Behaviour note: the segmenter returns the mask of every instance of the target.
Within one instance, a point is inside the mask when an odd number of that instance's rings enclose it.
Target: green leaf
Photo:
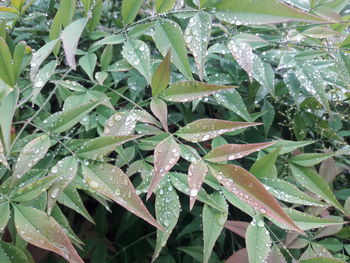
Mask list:
[[[124,59],[141,73],[146,79],[149,84],[151,79],[150,64],[150,51],[146,43],[143,42],[139,40],[135,40],[131,39],[126,41],[123,47],[122,54]]]
[[[153,98],[150,105],[151,109],[151,110],[156,117],[160,120],[165,131],[168,132],[168,112],[166,103],[162,100],[157,98]]]
[[[57,178],[59,176],[53,175],[55,176],[48,176],[35,181],[28,184],[15,190],[15,192],[12,198],[10,198],[14,201],[19,202],[23,202],[30,201],[38,197],[39,196],[50,187]]]
[[[328,21],[319,17],[312,15],[291,7],[279,1],[275,0],[266,0],[262,1],[248,0],[233,0],[231,1],[221,1],[215,6],[219,12],[216,13],[216,15],[219,19],[229,23],[233,23],[238,25],[245,24],[255,24],[259,25],[261,24],[282,23],[291,21],[310,22],[326,22]]]
[[[304,234],[287,215],[273,196],[268,192],[260,181],[254,176],[244,169],[238,166],[231,164],[210,164],[209,167],[212,173],[218,181],[230,191],[243,201],[247,203],[260,213],[264,214],[286,225],[299,233]]]
[[[49,130],[54,133],[60,133],[65,131],[71,128],[79,122],[80,122],[82,118],[86,116],[91,111],[104,101],[98,100],[88,103],[84,104],[75,108],[58,112],[55,113],[43,121],[43,128],[45,128]]]
[[[188,183],[190,191],[190,210],[192,209],[196,200],[199,191],[206,175],[208,171],[208,168],[206,164],[202,161],[195,161],[197,162],[192,162],[188,170]]]
[[[267,137],[270,129],[272,125],[275,118],[275,112],[274,108],[268,100],[265,100],[263,105],[261,109],[262,112],[264,112],[266,113],[262,115],[262,119],[264,124],[264,127],[265,137]]]
[[[258,178],[272,177],[273,175],[273,170],[275,166],[276,161],[279,154],[279,148],[277,148],[277,149],[270,153],[263,156],[254,162],[254,163],[250,169],[250,172]]]
[[[26,42],[24,41],[20,41],[16,46],[13,55],[13,66],[14,76],[15,80],[17,80],[21,71],[21,68],[26,49]]]
[[[158,48],[164,57],[170,48],[172,56],[172,61],[184,76],[188,79],[192,79],[192,73],[188,59],[187,54],[186,48],[182,31],[179,25],[172,20],[164,19],[158,19],[155,28],[154,40]]]
[[[9,202],[5,202],[0,204],[0,234],[2,233],[7,225],[8,222],[10,218],[10,209]],[[2,198],[1,194],[0,195]]]
[[[42,211],[32,208],[19,205],[14,205],[14,211],[15,225],[19,235],[26,241],[38,247],[55,252],[65,258],[69,263],[84,263],[72,245],[71,242],[63,229],[54,219]]]
[[[152,89],[152,96],[156,96],[167,87],[170,81],[170,76],[171,56],[171,51],[169,50],[163,60],[154,73],[152,77],[151,85]]]
[[[52,52],[56,45],[59,41],[59,39],[55,39],[47,43],[35,52],[34,52],[30,63],[31,65],[30,74],[31,80],[34,80],[37,73],[40,67],[45,60]]]
[[[79,40],[82,33],[87,23],[89,18],[83,18],[78,20],[77,20],[68,25],[62,32],[60,38],[62,41],[63,47],[66,57],[67,63],[71,68],[75,70],[76,69],[76,65],[75,56],[78,45]]]
[[[155,4],[157,13],[165,13],[171,10],[174,6],[176,2],[176,0],[155,0]]]
[[[332,205],[342,212],[345,213],[344,209],[336,198],[334,194],[328,184],[323,177],[322,177],[315,171],[311,168],[307,168],[291,164],[290,163],[291,170],[294,176],[300,183],[304,187],[308,190],[314,193],[323,199],[328,203]]]
[[[247,43],[244,41],[237,39],[231,39],[227,46],[230,51],[232,55],[240,66],[245,70],[251,82],[253,77],[253,73],[254,57],[256,56],[253,52],[253,48]]]
[[[59,178],[52,185],[48,192],[47,212],[50,215],[53,208],[57,200],[66,187],[68,186],[75,177],[77,173],[78,167],[78,165],[77,160],[73,157],[67,157],[57,162],[57,164],[51,168],[50,175],[56,176]]]
[[[245,144],[225,144],[217,147],[212,150],[203,157],[206,160],[212,162],[221,162],[231,160],[239,159],[244,157],[254,152],[259,151],[274,144],[276,142],[265,142],[267,143]]]
[[[318,257],[316,258],[312,258],[304,260],[301,260],[300,263],[345,263],[345,262],[339,259],[333,258]]]
[[[143,1],[141,0],[123,0],[121,10],[121,14],[123,19],[123,23],[126,25],[132,23],[136,17],[137,14],[141,6]]]
[[[195,60],[198,72],[199,79],[202,81],[205,74],[204,70],[204,66],[205,62],[207,49],[209,42],[211,34],[211,27],[212,23],[211,16],[207,13],[203,12],[199,12],[191,18],[185,31],[184,39]]]
[[[131,212],[140,217],[152,225],[162,230],[164,229],[161,226],[152,216],[148,211],[144,205],[142,201],[137,194],[129,178],[125,175],[123,171],[117,167],[107,163],[103,163],[99,165],[82,166],[83,175],[88,185],[95,191],[111,199]]]
[[[45,65],[41,70],[39,70],[33,81],[34,88],[33,89],[32,101],[35,102],[36,99],[42,89],[50,79],[51,77],[55,72],[55,70],[58,64],[58,60],[54,60]]]
[[[218,104],[228,109],[242,118],[246,121],[252,122],[254,118],[252,118],[247,110],[246,106],[243,101],[238,91],[231,89],[231,90],[226,92],[226,91],[214,94],[214,98],[215,98]]]
[[[0,38],[0,62],[1,60],[0,69],[0,79],[1,79],[12,88],[15,84],[15,79],[14,68],[12,60],[12,55],[10,50],[5,40],[1,37]]]
[[[287,202],[294,204],[299,204],[309,206],[326,206],[326,204],[313,198],[309,195],[305,193],[300,190],[295,186],[293,184],[286,181],[275,178],[265,178],[263,181],[263,185],[264,184],[266,189],[278,199]]]
[[[175,134],[185,140],[192,142],[200,142],[209,140],[227,132],[231,132],[236,130],[253,126],[260,125],[259,123],[239,122],[234,122],[216,119],[201,119],[188,124],[184,127],[180,128]]]
[[[204,241],[203,252],[203,262],[205,263],[209,262],[210,257],[214,246],[216,241],[220,234],[226,222],[228,214],[228,207],[225,199],[223,195],[218,192],[211,194],[214,201],[222,208],[221,210],[226,212],[222,212],[205,205],[204,205],[202,217],[203,219],[203,237]]]
[[[49,136],[42,134],[41,136],[29,142],[22,150],[18,158],[13,170],[12,177],[12,182],[15,183],[19,179],[33,167],[39,161],[44,158],[50,146],[50,140]]]
[[[280,155],[292,152],[297,149],[303,147],[307,146],[314,143],[314,141],[295,141],[281,140],[281,139],[274,142],[276,143],[268,148],[269,151],[273,151],[277,148],[280,148],[280,152],[279,153]]]
[[[28,259],[24,253],[20,249],[13,245],[12,244],[1,241],[0,242],[0,254],[1,262],[4,263],[28,263]]]
[[[81,158],[90,159],[94,159],[94,160],[102,158],[108,155],[117,148],[117,146],[121,145],[131,140],[135,140],[141,136],[130,135],[128,136],[106,136],[93,139],[85,143],[76,151],[76,155]]]
[[[94,76],[93,75],[96,65],[97,60],[97,56],[93,53],[88,53],[80,58],[79,60],[79,64],[92,81],[94,80]]]
[[[271,239],[268,231],[264,226],[264,221],[260,219],[256,222],[254,218],[253,220],[249,225],[247,229],[245,238],[246,240],[246,246],[248,254],[249,263],[256,263],[265,262],[268,256],[271,249]]]
[[[15,89],[8,94],[1,103],[0,106],[0,123],[1,131],[0,136],[2,136],[2,141],[5,148],[5,152],[8,152],[10,148],[11,138],[11,129],[12,121],[15,111],[19,94],[17,89]]]
[[[177,223],[179,217],[181,205],[177,194],[175,190],[169,181],[165,181],[167,182],[157,189],[156,199],[155,206],[156,213],[156,217],[158,221],[167,232],[160,231],[162,230],[157,229],[157,240],[156,245],[152,259],[153,262],[159,255],[162,249],[166,244],[169,237]]]
[[[157,144],[154,150],[154,173],[149,190],[147,194],[147,200],[155,190],[159,183],[162,179],[166,173],[167,173],[175,166],[178,161],[180,157],[180,150],[179,146],[173,138],[169,136]]]
[[[160,97],[168,101],[181,102],[187,102],[203,98],[214,94],[220,92],[224,91],[231,90],[238,87],[232,86],[223,86],[211,84],[195,81],[182,81],[171,84],[169,88],[165,89],[164,91],[160,93]]]
[[[76,0],[61,0],[60,5],[60,11],[62,15],[61,17],[62,23],[62,24],[65,28],[72,20],[73,16],[75,12],[76,6]]]
[[[308,167],[313,166],[320,163],[325,160],[326,160],[335,155],[336,155],[336,152],[331,152],[333,153],[309,153],[296,155],[291,157],[289,161],[294,164],[297,165],[305,167]]]
[[[123,36],[119,35],[108,35],[102,39],[92,44],[90,48],[90,51],[94,51],[101,47],[101,46],[106,45],[116,45],[125,42],[125,38]]]

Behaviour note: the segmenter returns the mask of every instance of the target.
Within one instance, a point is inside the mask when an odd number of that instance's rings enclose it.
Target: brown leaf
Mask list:
[[[225,224],[225,228],[229,229],[229,230],[238,235],[242,237],[243,238],[245,238],[247,227],[248,229],[249,224],[248,222],[240,221],[227,221]]]
[[[225,262],[226,263],[249,263],[247,249],[245,248],[243,248],[237,251],[228,258]]]

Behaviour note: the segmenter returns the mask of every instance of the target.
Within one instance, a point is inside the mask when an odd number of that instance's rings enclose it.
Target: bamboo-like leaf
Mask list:
[[[212,26],[211,16],[207,13],[203,12],[199,12],[193,16],[190,20],[188,25],[185,31],[185,35],[184,35],[187,46],[191,52],[194,57],[197,67],[199,79],[203,80],[205,74],[205,70],[204,66],[206,57],[206,53],[210,38],[211,34],[211,24]]]
[[[248,254],[249,262],[252,263],[258,263],[265,262],[269,254],[271,247],[271,239],[269,233],[265,227],[264,228],[264,223],[261,219],[256,222],[254,218],[247,229],[245,240],[246,238],[246,245]]]
[[[38,247],[55,252],[65,258],[69,263],[84,263],[72,245],[71,242],[63,229],[54,219],[42,211],[32,208],[19,205],[14,205],[14,211],[15,225],[19,235],[26,241]]]
[[[97,60],[97,56],[93,53],[88,53],[80,58],[79,60],[79,64],[92,81],[94,80],[93,74],[95,69]]]
[[[55,39],[47,43],[35,52],[33,54],[31,61],[31,67],[30,72],[31,80],[33,81],[40,67],[45,60],[52,52],[54,48],[59,41],[59,39]]]
[[[122,54],[124,59],[141,73],[146,79],[149,84],[151,79],[150,64],[150,51],[146,43],[143,42],[139,40],[135,40],[131,39],[127,41],[126,41],[123,47]]]
[[[141,6],[143,1],[141,0],[124,0],[122,1],[121,14],[123,19],[123,23],[126,25],[132,23],[136,17],[137,14]]]
[[[249,225],[249,223],[248,222],[240,221],[227,221],[225,224],[225,228],[228,229],[234,233],[242,237],[243,238],[245,238],[247,229]]]
[[[71,128],[79,122],[84,117],[91,111],[104,101],[101,100],[96,100],[89,103],[84,104],[75,108],[70,109],[55,113],[43,121],[43,128],[45,128],[49,130],[54,133],[60,133],[65,131]]]
[[[28,263],[28,259],[24,252],[20,250],[20,249],[13,245],[12,244],[1,241],[0,242],[0,254],[1,262],[4,263]]]
[[[68,186],[75,177],[77,173],[78,168],[78,164],[75,158],[73,157],[67,157],[57,162],[57,164],[51,168],[50,175],[58,176],[58,180],[55,181],[51,187],[48,192],[47,211],[50,216],[52,209],[54,206],[57,200],[66,187]]]
[[[228,48],[230,51],[232,55],[241,67],[245,70],[249,77],[250,81],[252,81],[253,75],[254,55],[252,47],[247,43],[246,42],[235,39],[231,39],[229,43],[228,44]]]
[[[161,64],[158,67],[154,73],[152,77],[151,85],[152,89],[152,96],[156,96],[167,87],[170,81],[170,76],[171,56],[171,50],[169,49]]]
[[[319,17],[309,14],[298,9],[293,8],[277,0],[266,0],[262,1],[248,0],[233,0],[231,1],[221,1],[215,5],[218,11],[216,15],[219,19],[229,23],[233,23],[238,25],[245,24],[255,24],[259,25],[262,24],[281,23],[291,21],[316,22],[317,23],[327,22],[328,21]]]
[[[159,255],[162,249],[165,245],[170,235],[177,223],[179,217],[181,205],[177,194],[171,183],[167,181],[164,185],[163,185],[157,190],[155,206],[156,213],[156,217],[158,221],[167,232],[160,231],[162,230],[157,229],[157,240],[156,245],[152,259],[153,262]]]
[[[269,254],[267,261],[267,263],[287,263],[287,262],[284,256],[281,252],[277,245],[273,245]]]
[[[332,191],[328,184],[323,177],[322,177],[315,171],[311,168],[307,168],[291,164],[290,163],[291,170],[294,176],[300,183],[304,187],[308,190],[314,193],[321,198],[331,205],[332,205],[342,212],[345,213],[344,209],[335,196]]]
[[[167,137],[167,138],[158,143],[154,151],[154,175],[152,179],[151,185],[147,194],[147,199],[149,198],[156,188],[159,183],[166,173],[170,171],[173,166],[177,163],[180,157],[180,149],[178,145],[175,140],[171,137]]]
[[[224,91],[231,90],[238,87],[232,86],[223,86],[211,84],[195,81],[182,81],[171,84],[167,89],[160,93],[160,95],[164,100],[178,102],[187,102],[203,98],[214,94],[220,92]]]
[[[201,119],[188,124],[177,131],[175,134],[185,140],[192,142],[200,142],[209,140],[218,136],[225,133],[253,126],[260,125],[260,123],[238,122],[234,122],[216,119]]]
[[[309,206],[326,206],[328,205],[324,203],[313,198],[300,190],[295,186],[293,184],[283,180],[275,178],[267,178],[263,180],[266,189],[278,199],[287,202],[294,204],[299,204]]]
[[[16,46],[14,51],[13,54],[13,65],[14,77],[16,82],[19,76],[22,64],[26,49],[26,42],[24,41],[20,41]]]
[[[164,57],[170,48],[172,56],[172,61],[183,75],[188,79],[192,79],[192,73],[188,59],[187,54],[186,48],[182,31],[179,25],[172,20],[164,19],[158,19],[155,28],[154,40],[158,48]]]
[[[212,194],[212,197],[222,209],[224,212],[219,211],[208,206],[204,205],[202,217],[203,219],[203,237],[204,241],[203,252],[203,262],[205,263],[209,262],[210,257],[215,243],[221,232],[227,219],[228,213],[228,206],[224,197],[220,192],[216,192]]]
[[[10,218],[10,209],[9,202],[5,202],[0,204],[0,234],[2,233],[7,225],[8,222]],[[1,197],[2,197],[1,193],[0,196]]]
[[[249,263],[248,255],[247,250],[246,248],[241,248],[243,249],[240,249],[230,256],[225,262],[226,263],[238,263],[236,262],[243,263]]]
[[[281,140],[277,140],[274,145],[273,145],[267,150],[272,151],[276,149],[276,148],[280,148],[280,155],[292,152],[297,149],[300,148],[304,147],[313,143],[315,142],[313,141],[295,141]]]
[[[254,152],[259,151],[274,144],[276,142],[265,142],[267,143],[245,144],[225,144],[215,148],[205,155],[203,158],[208,161],[213,162],[219,162],[238,159],[242,158]]]
[[[108,155],[114,150],[115,150],[117,146],[124,144],[125,142],[139,138],[141,136],[130,135],[128,136],[107,136],[96,138],[84,143],[76,152],[76,155],[81,158],[90,159],[94,159],[94,160],[102,158]]]
[[[1,141],[1,137],[0,140],[0,164],[2,164],[6,167],[9,168],[9,167],[5,154],[4,155],[5,150]]]
[[[313,166],[320,163],[325,160],[326,160],[335,155],[336,155],[336,152],[331,152],[333,153],[311,153],[301,154],[294,156],[290,158],[290,162],[294,164],[299,166],[308,167]]]
[[[298,228],[292,220],[291,220],[271,194],[266,190],[262,183],[246,170],[238,166],[231,164],[210,164],[209,167],[211,171],[218,181],[228,189],[240,199],[252,206],[255,210],[272,218],[288,226],[292,229],[304,235],[304,232]]]
[[[18,89],[15,89],[9,93],[3,100],[0,105],[0,126],[1,130],[0,137],[2,136],[2,141],[5,148],[5,152],[8,152],[10,148],[11,138],[11,129],[12,121],[15,111],[19,94],[19,93]]]
[[[157,13],[165,13],[171,10],[174,6],[176,2],[176,0],[155,0],[155,5]]]
[[[202,161],[197,161],[199,162],[192,162],[188,170],[188,181],[190,192],[190,211],[193,207],[195,202],[199,191],[206,175],[208,171],[208,168],[206,164]]]
[[[334,258],[320,257],[313,257],[315,258],[311,258],[304,260],[298,261],[301,263],[343,263],[345,262],[339,259]]]
[[[36,99],[42,89],[49,80],[54,73],[58,63],[59,62],[55,60],[53,61],[52,61],[47,64],[38,72],[33,81],[34,88],[33,89],[32,101],[35,102]]]
[[[76,65],[75,56],[78,45],[79,40],[82,33],[87,23],[89,18],[83,18],[73,22],[70,24],[62,31],[60,39],[62,40],[63,47],[66,57],[67,63],[71,68],[75,70],[76,69]]]
[[[139,116],[133,111],[129,111],[131,112],[118,112],[116,113],[107,120],[104,131],[104,135],[107,136],[124,136],[133,134],[136,126],[137,121],[139,120]]]
[[[165,131],[168,132],[168,112],[166,103],[162,100],[157,98],[153,98],[150,105],[151,109],[151,110],[156,117],[160,120]]]
[[[39,161],[45,156],[50,146],[50,138],[46,135],[41,135],[41,136],[29,142],[22,150],[18,158],[13,170],[12,178],[12,182],[14,183],[19,179],[27,172]]]
[[[0,39],[0,62],[1,60],[0,67],[0,79],[1,79],[12,88],[15,84],[15,80],[14,69],[12,62],[12,55],[10,50],[5,40],[1,36]]]
[[[264,178],[269,177],[273,174],[273,170],[275,166],[276,161],[279,154],[279,148],[268,154],[263,156],[257,160],[255,162],[250,169],[250,172],[258,178]]]
[[[106,163],[98,165],[83,166],[83,175],[87,183],[92,189],[101,194],[111,199],[131,212],[145,220],[145,221],[158,228],[163,230],[162,226],[156,221],[148,211],[140,198],[137,194],[129,178],[125,175],[123,171],[117,167]]]

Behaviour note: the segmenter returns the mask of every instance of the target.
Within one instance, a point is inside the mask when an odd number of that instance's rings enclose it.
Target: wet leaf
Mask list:
[[[13,53],[13,65],[14,77],[17,82],[19,76],[21,72],[21,68],[23,60],[25,55],[26,49],[26,42],[24,41],[20,41],[16,46]]]
[[[121,14],[123,19],[123,23],[126,25],[132,23],[136,17],[139,10],[141,6],[143,1],[141,0],[124,0],[122,1]]]
[[[9,202],[5,202],[0,204],[0,234],[2,233],[7,225],[8,222],[10,218],[10,209]],[[0,196],[1,197],[2,197],[1,193]]]
[[[154,175],[152,179],[151,185],[147,194],[147,200],[155,190],[157,186],[164,176],[165,174],[169,172],[172,168],[178,161],[180,157],[180,149],[178,145],[175,140],[171,137],[167,137],[156,145],[154,152]]]
[[[259,123],[239,122],[234,122],[216,119],[201,119],[188,124],[184,127],[180,128],[175,134],[185,140],[192,142],[200,142],[209,140],[214,138],[225,133],[231,132],[237,130],[253,126],[260,125]]]
[[[193,16],[190,20],[185,31],[184,38],[187,46],[191,52],[195,60],[198,72],[199,79],[202,81],[205,74],[205,70],[204,66],[206,57],[206,53],[210,38],[211,34],[211,23],[212,25],[211,16],[207,13],[203,12],[199,12]]]
[[[271,177],[273,176],[273,169],[274,171],[276,161],[279,154],[279,148],[268,154],[263,156],[254,162],[254,163],[250,169],[250,172],[258,178],[262,178]]]
[[[160,93],[160,95],[164,100],[178,102],[187,102],[203,98],[214,94],[220,92],[224,91],[231,90],[238,87],[232,86],[223,86],[211,84],[195,81],[182,81],[171,84],[167,89]]]
[[[11,63],[12,59],[12,55],[10,50],[5,40],[1,36],[0,39],[0,62],[1,60],[0,69],[0,79],[1,79],[12,88],[15,84],[15,77],[13,64]]]
[[[1,141],[1,137],[0,140],[0,163],[4,165],[5,167],[9,168],[9,167],[6,157],[4,153],[5,150]]]
[[[150,105],[151,109],[153,113],[160,121],[165,131],[168,132],[168,112],[166,103],[162,100],[157,98],[153,98]]]
[[[176,2],[176,0],[156,0],[155,3],[157,13],[165,13],[171,10],[174,6]]]
[[[164,19],[158,19],[155,28],[154,40],[159,51],[160,51],[164,57],[170,48],[172,61],[183,75],[188,79],[192,79],[192,73],[188,59],[187,54],[185,43],[182,31],[179,25],[172,20]]]
[[[275,144],[269,147],[268,150],[272,151],[276,149],[276,148],[280,148],[280,152],[279,153],[280,155],[288,153],[293,151],[299,148],[301,148],[314,143],[314,141],[294,141],[282,140],[279,140],[275,141]]]
[[[269,233],[265,227],[264,222],[260,219],[256,222],[254,218],[247,229],[245,240],[246,238],[246,246],[248,254],[249,262],[252,263],[258,263],[265,262],[268,256],[271,249],[271,239]]]
[[[290,162],[294,164],[299,166],[308,167],[313,166],[320,163],[325,160],[337,154],[334,152],[332,153],[309,153],[301,154],[294,156],[290,158]]]
[[[254,176],[244,169],[238,166],[231,164],[210,164],[209,167],[211,171],[218,181],[239,198],[243,201],[247,203],[260,213],[264,214],[288,226],[295,231],[304,234],[287,215],[283,210],[276,200]]]
[[[203,158],[208,161],[213,162],[219,162],[238,159],[242,158],[254,152],[259,151],[274,144],[276,142],[265,142],[267,143],[245,144],[225,144],[215,148],[205,155]]]
[[[68,25],[62,32],[60,38],[62,41],[63,47],[66,57],[67,63],[71,68],[75,70],[76,69],[76,65],[75,56],[79,41],[81,35],[89,19],[90,18],[82,18],[80,19],[75,21]]]
[[[49,190],[48,193],[47,211],[50,216],[52,209],[54,206],[57,200],[66,187],[70,184],[77,174],[78,166],[77,160],[73,157],[67,157],[57,162],[57,164],[51,168],[50,173],[50,175],[57,176],[58,178],[53,184]]]
[[[28,263],[28,259],[27,257],[20,249],[13,245],[12,244],[1,241],[0,242],[0,254],[1,262],[4,263]]]
[[[137,121],[139,120],[139,116],[133,111],[129,111],[131,112],[118,112],[116,113],[107,120],[104,131],[104,135],[107,136],[124,136],[133,134],[136,126]]]
[[[331,205],[332,205],[342,212],[345,213],[344,209],[335,196],[328,184],[323,177],[322,177],[315,171],[311,168],[307,168],[291,164],[290,166],[293,176],[298,180],[300,184],[308,190],[314,193],[321,198]]]
[[[253,75],[253,73],[254,55],[252,47],[247,43],[243,41],[241,41],[237,39],[231,39],[229,43],[228,44],[228,48],[235,59],[241,67],[245,70],[249,77],[250,81],[252,81]]]
[[[141,136],[128,135],[130,136],[106,136],[93,139],[85,143],[76,151],[76,155],[81,158],[90,159],[94,159],[94,160],[102,158],[109,155],[111,152],[115,150],[117,146],[121,145],[131,140],[135,140]]]
[[[287,263],[287,262],[284,256],[281,252],[277,245],[273,245],[268,257],[267,262],[268,263]]]
[[[52,61],[47,64],[38,72],[33,81],[34,88],[33,89],[32,101],[35,102],[36,99],[42,89],[50,79],[53,74],[54,74],[58,63],[55,59],[54,61]]]
[[[95,69],[97,60],[97,56],[93,53],[88,53],[80,58],[79,60],[79,64],[92,81],[94,80],[93,74]]]
[[[333,258],[318,257],[314,257],[316,258],[310,258],[305,260],[301,260],[300,263],[343,263],[345,262],[339,259]]]
[[[179,217],[181,205],[180,204],[179,198],[176,192],[171,183],[167,181],[167,182],[157,189],[155,207],[157,220],[167,232],[160,231],[162,230],[157,229],[157,240],[156,245],[152,259],[153,262],[159,255],[162,249],[166,244],[169,237],[177,223]]]
[[[248,222],[238,221],[227,221],[225,224],[225,228],[228,229],[234,233],[242,237],[243,238],[245,238],[247,227],[248,229],[249,224]]]
[[[210,257],[215,243],[221,232],[227,219],[228,213],[228,207],[225,199],[223,195],[218,192],[211,194],[214,201],[221,207],[224,212],[219,211],[209,206],[204,205],[202,217],[203,219],[203,238],[204,242],[203,251],[203,262],[205,263],[209,262]]]
[[[131,212],[140,217],[150,224],[162,230],[163,230],[159,224],[152,216],[148,211],[140,198],[137,194],[129,178],[125,175],[123,171],[117,167],[107,163],[98,164],[87,166],[83,166],[83,175],[88,185],[95,191],[111,199]]]
[[[236,262],[243,263],[249,263],[248,255],[246,247],[238,250],[228,258],[225,262],[226,263],[238,263]]]
[[[146,79],[149,84],[151,79],[150,64],[150,51],[146,43],[143,42],[139,40],[135,40],[131,39],[127,41],[126,41],[123,47],[122,54],[124,59],[141,73]]]
[[[64,110],[60,112],[55,113],[43,121],[44,127],[42,128],[45,128],[49,130],[54,133],[61,133],[71,128],[83,119],[86,115],[104,101],[100,100],[96,100],[91,102],[90,102],[68,110]]]
[[[45,213],[39,210],[33,208],[27,207],[20,205],[14,205],[14,211],[15,225],[19,235],[27,242],[44,249],[52,251],[60,255],[64,258],[71,263],[84,262],[80,257],[72,245],[71,242],[65,232],[62,228],[53,218],[49,216]]]
[[[192,162],[188,170],[188,183],[190,191],[190,211],[193,207],[195,202],[199,191],[206,175],[208,171],[208,168],[206,164],[202,161],[197,161],[199,162]]]
[[[39,161],[44,158],[50,146],[50,138],[46,135],[41,135],[41,136],[29,142],[22,150],[18,158],[13,170],[12,177],[12,182],[13,184],[19,179],[35,165]]]
[[[152,93],[153,96],[156,96],[167,87],[170,81],[170,77],[171,57],[171,51],[169,50],[163,60],[154,73],[151,81]]]

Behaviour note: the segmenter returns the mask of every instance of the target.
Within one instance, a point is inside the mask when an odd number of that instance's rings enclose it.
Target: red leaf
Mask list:
[[[192,162],[188,170],[188,172],[189,178],[188,176],[189,181],[190,195],[190,210],[192,209],[196,200],[198,192],[206,175],[208,171],[208,168],[206,164],[202,161],[197,161],[199,162]]]
[[[237,251],[228,258],[225,262],[226,263],[249,263],[247,249],[245,248],[243,248]]]
[[[157,98],[153,98],[155,99],[152,99],[150,106],[153,113],[160,121],[165,131],[168,132],[168,112],[166,103],[162,100]]]
[[[229,229],[229,230],[238,235],[242,237],[243,238],[245,238],[246,231],[249,224],[248,222],[240,221],[227,221],[225,224],[225,228]]]

